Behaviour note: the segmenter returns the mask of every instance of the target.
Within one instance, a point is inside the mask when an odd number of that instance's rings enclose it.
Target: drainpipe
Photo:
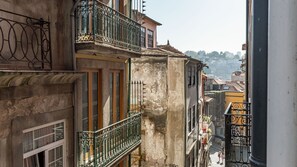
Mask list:
[[[130,105],[131,101],[130,97],[131,89],[131,58],[129,58],[128,63],[129,63],[128,66],[128,72],[129,70],[128,75],[128,108],[130,114]],[[132,18],[132,0],[129,0],[130,6],[129,14],[129,18]],[[129,162],[128,161],[128,166],[131,167],[131,154],[129,154],[128,160]],[[140,161],[139,163],[141,162],[141,158],[140,157]],[[138,146],[141,147],[141,146],[142,145]]]
[[[76,70],[76,64],[75,49],[75,13],[74,15],[75,10],[77,7],[80,1],[81,0],[76,0],[74,3],[74,4],[71,9],[70,18],[71,16],[71,35],[72,47],[72,51],[71,55],[72,53],[73,63],[73,69]]]
[[[186,94],[187,87],[186,89],[187,83],[186,84],[187,79],[187,75],[186,77],[187,73],[186,66],[189,62],[189,60],[187,60],[184,65],[184,95],[185,99],[184,97],[185,108],[184,117],[185,117],[184,122],[185,120],[184,125],[184,166],[186,166],[186,149],[187,137],[186,133],[187,135],[187,107],[186,102],[187,92]]]
[[[267,78],[268,54],[267,49],[268,51],[268,0],[253,0],[253,11],[254,15],[253,20],[253,38],[252,45],[253,43],[252,60],[252,90],[251,94],[252,98],[251,108],[253,117],[252,122],[252,144],[251,148],[252,150],[250,160],[252,167],[266,167],[266,160],[267,138]],[[273,68],[278,68],[277,66]]]
[[[131,95],[130,97],[131,87],[131,58],[129,58],[128,61],[128,104],[127,109],[128,107],[128,114],[130,118],[130,99]],[[132,163],[131,158],[131,154],[129,154],[128,159],[128,166],[131,167],[131,161]],[[142,145],[138,146],[141,147],[141,146]]]
[[[78,100],[78,95],[77,91],[79,91],[79,86],[78,82],[80,81],[76,81],[74,87],[74,100],[73,98],[74,104],[74,120],[73,118],[74,130],[74,158],[75,156],[74,165],[77,166],[78,166],[77,161],[79,157],[78,150],[78,134],[77,136],[78,130],[77,122],[78,112],[78,108],[77,104]],[[72,55],[73,70],[76,71],[76,66],[75,47],[75,19],[74,12],[79,2],[79,0],[76,0],[73,5],[71,9],[70,18],[71,16],[71,39],[72,51],[71,55]]]
[[[249,38],[248,40],[249,29],[249,0],[246,0],[246,61],[245,78],[245,101],[248,102],[249,102],[249,46],[248,48],[249,44]]]

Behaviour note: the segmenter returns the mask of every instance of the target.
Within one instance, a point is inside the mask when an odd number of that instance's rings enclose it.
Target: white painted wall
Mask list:
[[[268,96],[267,137],[267,167],[294,167],[297,163],[297,111],[296,107],[297,101],[297,0],[269,0],[268,51]]]

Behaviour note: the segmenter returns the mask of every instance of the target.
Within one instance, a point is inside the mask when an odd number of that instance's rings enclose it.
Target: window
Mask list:
[[[223,90],[229,90],[230,87],[228,86],[223,86]]]
[[[196,79],[196,69],[194,65],[193,68],[193,72],[192,70],[193,74],[193,85],[195,85]]]
[[[194,129],[196,125],[196,108],[194,104],[192,111],[192,129]]]
[[[102,102],[102,94],[101,96],[102,87],[101,70],[89,70],[83,75],[82,80],[82,130],[85,131],[95,131],[103,127],[103,123]]]
[[[188,133],[191,133],[192,128],[191,127],[191,108],[189,108],[188,111],[188,119],[187,117],[188,125]]]
[[[65,121],[58,121],[52,123],[33,128],[23,131],[24,135],[23,142],[23,167],[45,167],[43,166],[49,167],[53,166],[57,167],[61,167],[65,166],[64,154],[65,148],[64,149],[65,133]]]
[[[146,45],[146,28],[145,27],[141,27],[141,47],[144,47],[145,49]]]
[[[40,148],[47,145],[64,139],[64,122],[60,122],[55,124],[50,124],[46,126],[41,126],[32,130],[25,130],[24,132],[23,149],[23,153],[26,153],[32,151],[32,150]]]
[[[124,108],[123,104],[124,104],[123,100],[124,76],[123,76],[124,74],[122,70],[120,71],[115,71],[117,70],[110,72],[110,84],[109,88],[110,96],[110,124],[117,122],[123,119],[124,119],[125,116],[123,108]]]
[[[192,70],[191,66],[188,66],[188,86],[191,86],[192,82]]]
[[[150,48],[154,47],[154,32],[153,31],[148,29],[148,47]]]

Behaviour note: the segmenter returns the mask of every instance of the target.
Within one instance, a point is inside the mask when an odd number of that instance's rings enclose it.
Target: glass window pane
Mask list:
[[[57,147],[51,150],[49,150],[48,159],[49,160],[48,163],[49,166],[58,167],[63,167],[63,146],[58,146],[60,147]]]
[[[23,152],[25,153],[29,151],[33,150],[33,132],[29,132],[24,134],[23,147]]]
[[[82,113],[83,111],[82,116],[82,124],[83,128],[82,126],[83,131],[87,131],[88,129],[88,80],[87,73],[85,73],[82,77]]]
[[[120,121],[120,73],[116,73],[116,107],[115,105],[116,109],[116,112],[117,116],[116,114],[117,121]]]
[[[145,27],[141,27],[141,47],[146,47],[146,31]]]
[[[115,10],[118,11],[120,10],[120,0],[115,0]]]
[[[195,117],[196,112],[195,107],[194,105],[193,107],[192,114],[193,112],[192,119],[193,119],[192,124],[192,129],[195,128],[196,120],[195,121],[196,115]]]
[[[92,110],[93,114],[93,130],[98,130],[98,72],[93,72],[92,75],[93,75],[92,80],[93,78],[92,83],[92,104],[93,106],[92,105],[93,112]]]
[[[191,85],[192,83],[192,69],[189,65],[188,70],[188,85]]]
[[[56,124],[55,127],[55,141],[57,141],[63,139],[64,139],[64,123],[62,122],[63,123]]]
[[[55,150],[53,149],[54,150],[50,150],[48,153],[48,159],[49,163],[53,162],[55,159]]]
[[[196,70],[194,66],[193,68],[193,85],[195,85],[196,77]]]
[[[84,0],[83,2],[82,0],[82,19],[81,32],[82,34],[86,34],[90,32],[88,32],[89,30],[89,11],[88,13],[89,8],[88,4],[88,0]]]
[[[109,81],[110,87],[109,85],[110,91],[109,89],[110,97],[110,123],[108,124],[112,124],[113,122],[113,73],[110,73],[110,83]]]
[[[191,130],[191,108],[189,108],[188,111],[188,131],[190,134]]]
[[[151,48],[155,46],[153,45],[154,43],[154,32],[150,30],[148,30],[148,47]]]

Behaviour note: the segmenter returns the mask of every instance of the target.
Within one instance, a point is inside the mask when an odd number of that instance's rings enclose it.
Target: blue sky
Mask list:
[[[213,51],[229,51],[235,53],[242,50],[241,49],[242,44],[245,43],[245,18],[246,10],[245,6],[246,0],[166,0],[146,0],[146,14],[150,17],[163,24],[158,27],[158,44],[166,44],[167,39],[169,39],[171,45],[182,51],[192,50],[195,51],[204,50],[208,52]]]

